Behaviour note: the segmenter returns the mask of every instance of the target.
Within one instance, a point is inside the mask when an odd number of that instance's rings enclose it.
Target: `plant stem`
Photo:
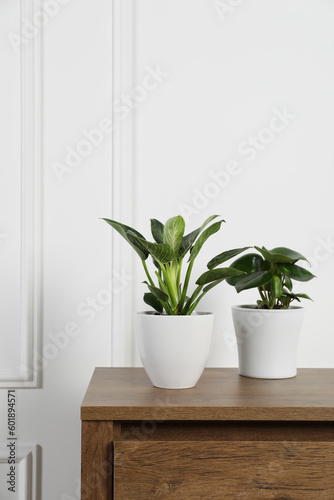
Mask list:
[[[155,284],[152,279],[147,268],[145,260],[142,260],[142,263],[147,277],[151,285],[155,287]],[[161,303],[163,306],[165,310],[168,315],[172,315],[174,313],[173,312],[168,302],[161,301]],[[160,280],[167,290],[168,293],[168,290],[166,286],[163,282],[161,278],[159,280],[159,274],[157,270],[156,274],[158,278],[160,285]],[[166,290],[162,289],[164,290],[166,294]]]
[[[188,300],[182,312],[182,314],[188,315],[190,313],[188,312],[192,306],[193,303],[200,293],[203,287],[203,285],[198,285],[197,287],[190,298]],[[197,305],[198,301],[196,304]]]
[[[267,305],[268,309],[272,308],[270,306],[269,299],[267,295],[267,293],[265,289],[265,287],[263,284],[262,287],[264,295],[264,299]]]
[[[262,300],[263,301],[265,302],[266,300],[266,298],[263,292],[259,286],[258,289],[258,290]]]
[[[179,265],[177,259],[173,259],[170,266],[170,273],[171,283],[173,287],[173,292],[174,292],[177,303],[178,305],[180,299],[179,286],[180,272]]]
[[[163,306],[166,311],[167,315],[172,315],[174,314],[169,304],[167,303],[169,302],[161,302]]]
[[[179,259],[181,260],[177,262],[177,270],[176,283],[178,294],[178,303],[180,303],[181,296],[180,289],[181,272],[182,266],[182,259]]]
[[[197,299],[192,305],[189,309],[187,313],[187,315],[191,315],[193,311],[194,311],[198,304],[207,292],[208,291],[204,291]]]
[[[151,285],[151,286],[155,286],[155,285],[150,275],[147,267],[146,264],[145,260],[142,260],[142,263],[147,277]]]
[[[162,270],[167,287],[169,292],[169,296],[171,301],[172,307],[177,307],[177,294],[175,294],[173,283],[170,278],[170,269],[169,267],[165,268],[166,267],[162,266]]]
[[[191,274],[194,262],[194,260],[192,260],[188,266],[186,274],[180,301],[179,305],[180,311],[181,312],[182,311],[185,300]]]
[[[161,290],[169,296],[169,291],[166,285],[162,279],[158,271],[155,272],[155,273],[158,279],[159,285]]]

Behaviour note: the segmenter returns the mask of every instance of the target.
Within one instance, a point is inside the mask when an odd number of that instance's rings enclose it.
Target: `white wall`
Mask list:
[[[44,338],[46,342],[50,333],[63,332],[69,322],[75,322],[81,330],[44,370],[44,391],[25,392],[24,396],[29,405],[34,397],[35,407],[43,407],[45,412],[35,416],[35,438],[42,432],[39,442],[43,447],[43,499],[59,499],[66,493],[76,498],[75,491],[80,473],[80,431],[79,408],[94,367],[110,365],[111,354],[110,304],[98,305],[99,311],[88,305],[89,298],[96,298],[101,290],[106,289],[111,278],[111,252],[110,233],[99,218],[111,212],[111,134],[104,134],[104,140],[70,172],[63,175],[63,182],[59,182],[55,173],[55,160],[64,163],[67,147],[78,149],[80,141],[85,139],[83,130],[90,131],[98,126],[102,119],[111,117],[111,31],[112,23],[110,2],[103,0],[92,2],[71,0],[45,29],[44,70],[44,134],[45,146],[44,165],[45,185],[44,240]],[[83,303],[87,306],[78,313],[78,306]],[[92,314],[83,316],[82,311],[92,310]]]
[[[0,107],[2,116],[7,118],[0,120],[1,154],[0,170],[1,174],[0,193],[0,270],[2,278],[0,286],[0,303],[4,305],[2,309],[2,325],[11,325],[11,329],[19,331],[20,327],[19,315],[14,314],[20,303],[20,167],[20,58],[16,57],[9,43],[5,38],[9,25],[18,30],[19,2],[4,2],[2,9],[7,21],[7,28],[3,23],[0,28],[1,38],[3,42],[0,47],[1,61],[6,70],[2,72],[2,76],[0,80]],[[0,351],[0,379],[14,370],[11,368],[20,364],[20,353],[18,337],[12,334]],[[12,283],[13,287],[8,287],[8,283]],[[11,136],[11,141],[6,139]]]
[[[39,446],[40,461],[37,482],[41,482],[40,500],[71,500],[79,498],[80,460],[80,405],[95,366],[111,366],[111,294],[107,290],[111,275],[111,233],[99,217],[110,216],[112,206],[111,131],[104,133],[102,143],[91,148],[90,155],[77,160],[77,166],[70,170],[66,157],[67,147],[78,149],[80,141],[85,140],[83,130],[90,132],[98,127],[102,119],[111,118],[112,82],[112,3],[106,0],[88,1],[70,0],[58,6],[58,11],[46,22],[42,39],[43,121],[43,154],[42,159],[43,181],[43,290],[42,329],[43,349],[42,387],[34,389],[17,389],[17,431],[19,446],[29,443]],[[20,61],[20,53],[15,52],[6,36],[6,31],[19,31],[19,22],[14,25],[4,9],[10,7],[6,1],[1,10],[2,27],[8,20],[7,28],[3,27],[3,48],[9,61],[8,70],[12,61]],[[6,443],[6,389],[1,390],[0,446]],[[10,338],[16,335],[14,321],[20,316],[15,312],[12,325],[6,320],[1,324],[3,346],[8,347]],[[6,182],[7,192],[11,187],[8,183],[10,171],[5,150],[1,150],[2,178],[1,186]],[[9,228],[0,225],[0,232],[8,232],[8,237],[3,244],[11,245],[11,233],[17,230],[13,222]],[[16,283],[6,276],[6,287],[13,293],[18,292]],[[11,131],[8,140],[13,151],[20,138]],[[0,498],[6,498],[6,484],[0,483]],[[14,73],[11,77],[13,93],[17,90],[18,83]],[[6,223],[11,205],[16,203],[13,198],[6,208]],[[13,169],[19,170],[18,158],[13,158]],[[29,498],[22,489],[19,495],[10,498]],[[3,114],[0,118],[1,128],[6,126]],[[56,162],[63,164],[67,169],[64,173]],[[36,365],[40,369],[42,361],[39,356]],[[12,111],[8,105],[7,120]],[[32,480],[34,489],[37,483],[33,476]],[[35,37],[24,46],[35,42]],[[5,245],[1,250],[2,256],[6,249]],[[6,464],[1,464],[1,472]]]
[[[189,229],[198,227],[209,214],[220,213],[228,223],[203,249],[194,273],[203,271],[208,260],[223,249],[249,244],[290,246],[309,256],[318,279],[301,287],[314,298],[314,303],[306,304],[307,313],[299,355],[299,366],[333,367],[334,340],[330,318],[333,268],[332,194],[333,168],[333,90],[334,68],[332,63],[334,4],[327,0],[262,0],[213,2],[208,0],[148,0],[115,2],[115,7],[124,6],[116,37],[112,38],[112,1],[62,0],[43,28],[41,65],[43,114],[42,140],[43,202],[42,218],[43,276],[42,338],[44,363],[40,388],[18,389],[18,438],[25,457],[31,454],[37,469],[37,480],[31,475],[33,487],[41,490],[40,500],[72,500],[78,497],[80,470],[80,405],[94,366],[139,364],[131,324],[131,311],[144,309],[141,298],[144,291],[142,269],[120,239],[111,242],[111,231],[98,219],[112,214],[149,235],[149,220],[152,216],[163,220],[180,212],[185,216]],[[19,295],[18,279],[7,273],[18,257],[15,217],[20,223],[20,211],[11,212],[10,204],[18,193],[20,133],[16,133],[20,118],[16,97],[19,87],[18,53],[13,50],[6,33],[19,30],[19,2],[6,0],[1,7],[1,56],[12,79],[2,80],[0,130],[9,134],[1,154],[2,212],[10,215],[0,217],[0,234],[7,234],[0,245],[0,266],[5,277],[1,298]],[[217,312],[216,336],[210,366],[236,366],[237,358],[229,306],[255,300],[252,291],[239,297],[226,285],[216,289],[202,302],[202,308]],[[18,363],[2,353],[21,339],[7,308],[2,316],[1,367]],[[111,150],[111,131],[90,134],[108,117],[117,99],[123,101],[116,111],[115,150]],[[280,132],[263,132],[278,111],[286,109],[291,117]],[[244,142],[259,135],[269,143],[260,151],[246,152]],[[0,473],[3,478],[2,450],[6,440],[6,412],[0,412]],[[239,163],[224,185],[214,184],[213,175],[225,178],[231,160]],[[97,145],[85,150],[81,141],[86,139],[84,129]],[[112,95],[112,59],[113,47],[117,87]],[[6,408],[6,389],[1,390],[1,408]],[[148,82],[151,88],[143,93],[143,82]],[[32,6],[32,0],[25,0],[24,5]],[[111,318],[110,296],[114,304]],[[107,292],[112,278],[112,293]],[[3,263],[11,255],[8,266]]]
[[[200,273],[210,258],[225,249],[248,245],[287,246],[299,250],[311,259],[317,279],[299,287],[314,298],[314,303],[304,303],[307,313],[299,353],[298,366],[334,367],[334,340],[331,316],[334,237],[333,230],[333,124],[334,100],[333,96],[334,68],[332,64],[334,5],[327,0],[222,2],[204,1],[143,0],[135,3],[134,81],[139,83],[147,65],[157,65],[170,75],[135,110],[134,169],[136,192],[134,215],[136,225],[149,237],[149,219],[153,217],[164,220],[179,213],[185,215],[190,229],[198,227],[209,214],[221,214],[227,223],[202,251],[202,256],[197,268]],[[223,284],[206,296],[201,307],[217,312],[216,338],[210,364],[217,366],[237,366],[237,356],[230,310],[231,304],[255,302],[254,290],[237,296],[234,290]],[[144,285],[136,287],[136,310],[144,308],[141,302]],[[249,138],[259,136],[261,152],[247,145]],[[271,121],[276,113],[285,110],[291,118]],[[226,176],[231,160],[239,162],[232,175]],[[271,123],[282,131],[278,132],[262,131]],[[138,264],[136,282],[140,284],[143,274]],[[216,173],[224,181],[220,185],[214,177]]]

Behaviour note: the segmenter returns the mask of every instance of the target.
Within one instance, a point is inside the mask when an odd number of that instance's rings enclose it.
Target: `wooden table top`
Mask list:
[[[177,390],[158,389],[152,385],[143,368],[96,368],[83,401],[81,409],[81,420],[218,420],[239,420],[330,421],[334,421],[334,369],[299,369],[296,378],[277,380],[253,379],[239,376],[237,368],[206,368],[196,387],[191,389]]]

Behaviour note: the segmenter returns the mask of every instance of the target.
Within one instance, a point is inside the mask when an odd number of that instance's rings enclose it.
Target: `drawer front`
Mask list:
[[[297,500],[334,499],[334,442],[258,441],[240,441],[236,442],[226,441],[215,442],[211,441],[185,441],[181,442],[159,441],[114,441],[114,500],[141,500],[166,499],[184,500],[188,499],[199,500],[230,499]]]

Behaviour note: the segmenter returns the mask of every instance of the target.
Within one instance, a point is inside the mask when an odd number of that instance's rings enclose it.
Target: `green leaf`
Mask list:
[[[313,299],[306,294],[300,293],[301,294],[297,294],[289,293],[285,292],[284,295],[285,296],[289,298],[289,302],[291,302],[291,300],[295,299],[299,302],[300,302],[300,298],[309,300],[313,301]],[[282,294],[281,301],[283,297],[283,295]]]
[[[271,250],[267,250],[265,247],[259,248],[261,247],[254,246],[263,256],[267,260],[270,262],[279,263],[293,263],[299,260],[303,260],[308,261],[305,257],[299,253],[290,249],[283,247],[277,247]]]
[[[235,269],[238,269],[248,274],[264,270],[264,262],[263,258],[259,255],[255,253],[250,253],[246,255],[239,258],[230,265]],[[229,278],[226,280],[229,285],[235,286],[236,282],[241,278],[238,276]]]
[[[295,264],[279,264],[277,267],[280,272],[292,279],[298,281],[306,282],[316,277],[311,272]]]
[[[151,293],[145,293],[143,299],[145,303],[161,314],[162,314],[163,310],[163,307],[159,300]]]
[[[134,235],[136,239],[152,256],[156,260],[162,264],[168,263],[172,261],[174,256],[174,253],[171,247],[167,244],[162,244],[152,243],[137,237]]]
[[[259,272],[254,272],[245,276],[240,278],[235,285],[236,290],[238,293],[242,291],[247,289],[256,288],[266,284],[272,280],[273,274],[269,271],[257,271]]]
[[[313,299],[309,296],[307,294],[299,293],[301,294],[296,294],[297,297],[313,301]]]
[[[287,293],[289,292],[284,291],[281,296],[279,300],[279,303],[281,303],[283,307],[280,307],[284,309],[289,308],[289,306],[291,302],[295,297],[295,295],[293,294]],[[298,301],[300,300],[298,299],[297,299]]]
[[[102,220],[106,221],[110,225],[129,243],[139,256],[142,260],[146,260],[149,254],[143,245],[137,240],[130,235],[129,234],[130,231],[136,236],[140,238],[144,241],[146,241],[143,235],[142,235],[137,231],[130,227],[113,220],[103,218]]]
[[[276,275],[275,274],[272,278],[272,283],[271,281],[272,287],[272,293],[275,298],[280,298],[283,292],[282,282],[280,277]]]
[[[213,220],[218,217],[220,217],[218,215],[215,215],[208,217],[204,222],[201,227],[184,236],[183,236],[181,245],[179,253],[179,258],[183,258],[184,256],[192,246],[199,235],[208,224]]]
[[[189,262],[195,259],[200,251],[203,245],[209,237],[217,232],[220,228],[223,221],[218,221],[220,222],[216,222],[204,230],[203,232],[198,238],[196,242],[192,248],[188,261]]]
[[[174,257],[178,257],[180,246],[181,248],[182,239],[184,234],[185,228],[185,221],[181,216],[177,216],[172,218],[168,219],[164,227],[163,238],[163,243],[169,245],[172,249],[174,253]]]
[[[154,239],[158,244],[162,244],[163,242],[163,238],[164,226],[161,222],[156,219],[151,219],[151,232]]]
[[[159,300],[165,302],[167,302],[169,298],[168,295],[157,287],[151,285],[146,281],[143,282],[148,286],[148,287],[153,296]]]
[[[292,292],[293,286],[291,279],[287,276],[284,276],[284,283],[287,288],[290,292]]]
[[[196,284],[200,285],[204,285],[213,281],[226,279],[226,278],[237,275],[244,274],[243,271],[229,267],[230,268],[221,268],[210,270],[204,273],[200,276],[196,282]]]
[[[232,258],[246,250],[252,247],[247,246],[249,247],[245,247],[226,251],[218,255],[212,259],[210,261],[207,265],[208,269],[212,269],[223,263],[231,258]]]

